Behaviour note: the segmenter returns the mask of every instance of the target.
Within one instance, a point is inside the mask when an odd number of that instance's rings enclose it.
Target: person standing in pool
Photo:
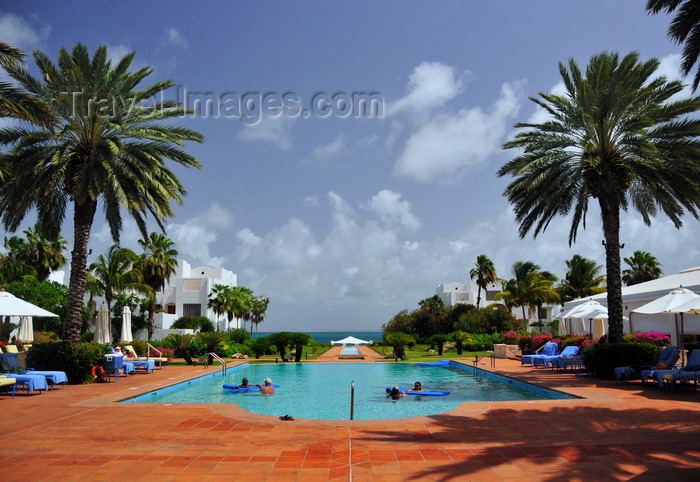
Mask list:
[[[260,387],[260,392],[267,395],[274,394],[275,390],[276,389],[272,386],[272,382],[270,378],[265,378],[264,381],[264,385],[258,385],[256,386]]]
[[[394,386],[391,391],[386,395],[390,397],[394,400],[398,400],[401,397],[405,396],[405,394],[398,386]]]
[[[409,391],[418,392],[422,392],[423,390],[421,383],[422,382],[416,381],[413,388]]]
[[[239,387],[244,388],[250,387],[248,379],[244,377],[242,380],[241,385],[240,383]]]

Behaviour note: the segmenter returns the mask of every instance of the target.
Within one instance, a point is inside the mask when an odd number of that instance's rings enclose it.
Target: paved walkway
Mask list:
[[[376,421],[286,421],[242,411],[237,405],[131,404],[114,403],[119,400],[206,373],[202,367],[172,366],[151,374],[138,374],[115,383],[72,386],[39,395],[0,396],[3,419],[0,441],[1,480],[130,480],[172,481],[221,480],[279,481],[530,480],[698,480],[700,473],[700,395],[685,388],[674,393],[642,389],[639,383],[621,384],[520,366],[516,360],[497,360],[495,370],[519,379],[537,383],[585,397],[579,400],[467,403],[447,414],[409,419]]]

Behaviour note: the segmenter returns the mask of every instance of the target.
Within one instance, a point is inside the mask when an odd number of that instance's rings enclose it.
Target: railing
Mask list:
[[[491,367],[495,367],[495,361],[494,352],[490,351],[486,351],[484,352],[483,352],[479,355],[475,355],[475,359],[473,361],[474,374],[476,375],[477,373],[477,366],[480,361],[484,358],[490,357],[490,365]]]
[[[225,372],[226,368],[227,368],[226,363],[224,360],[215,353],[213,352],[207,354],[212,357],[214,359],[220,362],[222,366],[222,371]]]
[[[147,343],[147,351],[146,358],[149,359],[150,357],[150,353],[151,349],[156,352],[158,353],[159,357],[162,357],[162,352],[153,346],[149,343]]]
[[[350,420],[354,420],[354,400],[355,384],[354,379],[351,384],[351,388],[350,407]]]

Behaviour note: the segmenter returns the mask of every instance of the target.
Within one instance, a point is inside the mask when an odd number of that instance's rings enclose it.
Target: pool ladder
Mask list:
[[[491,367],[495,367],[495,361],[494,352],[490,351],[486,351],[484,352],[483,352],[479,355],[475,355],[475,359],[473,361],[474,374],[476,375],[477,373],[477,366],[481,359],[489,357],[491,359],[490,361],[490,365]]]
[[[222,367],[222,372],[225,372],[227,368],[226,362],[214,352],[209,353],[207,354],[213,358],[213,359],[218,361],[221,363]]]

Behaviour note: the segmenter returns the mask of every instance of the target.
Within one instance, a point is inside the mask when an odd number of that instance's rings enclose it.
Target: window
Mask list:
[[[202,286],[201,279],[184,279],[183,282],[183,290],[186,291],[200,291]]]
[[[201,313],[201,304],[183,304],[183,316],[186,317],[197,317],[202,316]]]

